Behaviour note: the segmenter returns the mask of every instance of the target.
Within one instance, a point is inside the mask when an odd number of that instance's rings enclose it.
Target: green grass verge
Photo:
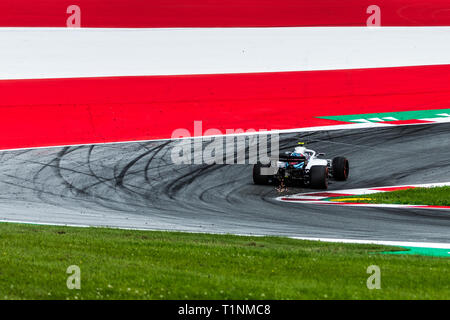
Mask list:
[[[450,299],[450,259],[445,258],[399,255],[383,255],[378,253],[391,250],[405,250],[384,246],[326,243],[274,237],[251,237],[167,232],[133,231],[98,228],[78,228],[0,223],[0,299],[7,299],[401,299]],[[381,290],[370,290],[366,288],[367,267],[375,264],[381,268]],[[78,265],[81,270],[81,290],[69,290],[66,285],[67,278],[66,269],[71,265]]]
[[[342,200],[349,198],[347,202],[393,204],[427,205],[450,206],[450,186],[443,187],[421,188],[408,189],[390,192],[382,192],[368,195],[333,198]],[[357,198],[357,200],[350,200],[353,198]],[[371,200],[360,200],[367,198]]]

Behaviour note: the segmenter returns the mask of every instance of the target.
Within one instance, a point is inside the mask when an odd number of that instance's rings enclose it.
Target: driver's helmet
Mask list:
[[[294,156],[302,156],[306,157],[307,155],[305,151],[307,149],[304,147],[297,147],[293,150],[295,151],[291,154]]]

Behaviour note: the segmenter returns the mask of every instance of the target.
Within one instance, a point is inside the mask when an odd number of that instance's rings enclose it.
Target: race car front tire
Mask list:
[[[311,188],[320,189],[327,189],[328,187],[328,168],[325,166],[312,166],[310,170],[310,184]]]
[[[272,175],[261,175],[261,168],[266,167],[270,167],[270,163],[266,165],[262,164],[258,162],[258,163],[253,166],[253,180],[254,184],[259,185],[267,185],[272,181],[273,177]]]
[[[332,174],[335,180],[342,181],[343,181],[347,180],[349,173],[349,161],[344,157],[334,157],[332,161]]]

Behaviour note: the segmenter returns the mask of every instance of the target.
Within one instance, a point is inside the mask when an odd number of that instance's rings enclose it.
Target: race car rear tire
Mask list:
[[[334,179],[341,181],[343,181],[347,180],[349,173],[349,161],[344,157],[334,157],[332,161],[332,172]]]
[[[262,164],[258,162],[258,163],[253,166],[253,180],[254,184],[259,185],[267,185],[273,180],[273,176],[271,175],[261,175],[261,168],[266,167],[270,167],[270,163],[266,165]]]
[[[310,185],[312,188],[319,189],[327,189],[328,185],[328,168],[325,166],[312,166],[310,170]]]

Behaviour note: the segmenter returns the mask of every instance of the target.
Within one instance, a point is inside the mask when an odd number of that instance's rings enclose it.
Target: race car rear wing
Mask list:
[[[280,161],[285,162],[290,162],[305,161],[307,160],[305,156],[301,156],[283,155],[279,155],[279,157],[277,158],[271,157],[270,160]]]

